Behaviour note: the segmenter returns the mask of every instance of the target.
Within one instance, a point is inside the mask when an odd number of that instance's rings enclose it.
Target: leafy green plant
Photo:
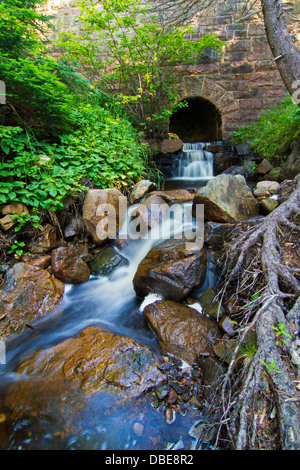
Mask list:
[[[18,224],[14,227],[14,231],[17,232],[21,230],[27,223],[31,223],[31,225],[35,228],[39,228],[40,226],[40,218],[38,215],[34,214],[30,214],[26,212],[24,212],[20,214],[14,214],[10,217]]]
[[[260,362],[267,368],[268,372],[272,372],[281,373],[281,372],[278,368],[274,360],[274,358],[272,358],[270,363],[267,363],[259,359]]]
[[[278,326],[277,327],[273,326],[272,325],[272,329],[276,332],[275,335],[277,337],[279,337],[284,344],[287,344],[287,341],[281,337],[284,336],[291,338],[293,337],[288,333],[285,331],[286,327],[284,324],[278,324]],[[276,345],[280,344],[279,343],[278,339],[276,342]]]
[[[279,105],[275,105],[268,110],[261,114],[259,118],[249,126],[241,126],[237,131],[233,133],[232,138],[233,143],[238,144],[248,142],[250,143],[254,151],[268,159],[274,158],[279,159],[285,156],[284,154],[288,149],[292,143],[300,134],[300,109],[288,95]]]
[[[23,247],[25,247],[25,243],[23,242],[21,242],[15,241],[11,247],[11,248],[8,252],[8,254],[15,254],[19,257],[21,257],[23,253],[24,252]]]

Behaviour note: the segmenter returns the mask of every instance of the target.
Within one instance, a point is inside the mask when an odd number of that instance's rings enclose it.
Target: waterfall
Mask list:
[[[184,143],[184,145],[181,153],[175,158],[172,170],[172,177],[178,179],[178,178],[187,179],[199,179],[207,180],[213,178],[213,155],[211,152],[204,150],[206,143],[198,142],[196,143]]]

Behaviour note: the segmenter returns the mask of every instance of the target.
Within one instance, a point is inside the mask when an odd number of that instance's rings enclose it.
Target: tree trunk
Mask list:
[[[300,53],[297,49],[287,28],[284,18],[281,0],[261,0],[263,12],[267,38],[272,52],[283,81],[288,91],[291,95],[295,92],[295,88],[292,87],[296,80],[300,80]]]

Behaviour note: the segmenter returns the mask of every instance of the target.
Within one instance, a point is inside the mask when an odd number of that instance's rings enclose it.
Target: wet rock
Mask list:
[[[81,253],[77,251],[76,247],[61,247],[52,251],[51,256],[51,264],[52,270],[56,278],[67,284],[79,284],[87,282],[89,279],[90,274],[90,270],[86,262],[82,258]]]
[[[293,180],[300,172],[300,138],[296,139],[292,145],[292,150],[290,154],[284,164],[281,168],[280,176],[282,177],[282,180]]]
[[[285,178],[282,167],[274,167],[268,174],[264,176],[264,178],[270,181],[279,182],[279,183],[283,181]]]
[[[101,251],[94,256],[89,263],[89,266],[92,274],[96,276],[108,276],[115,269],[120,266],[129,264],[129,261],[112,248],[110,247]]]
[[[97,189],[88,191],[83,206],[83,219],[89,234],[93,239],[94,243],[100,246],[105,244],[111,239],[115,239],[118,231],[126,215],[128,206],[127,199],[119,190],[112,188],[105,189]]]
[[[201,305],[203,313],[213,320],[218,320],[223,316],[224,312],[224,308],[220,305],[220,301],[216,300],[214,300],[216,296],[216,292],[213,288],[209,287],[203,293],[199,298],[199,302]]]
[[[64,341],[52,347],[38,351],[30,357],[21,362],[16,371],[19,374],[29,375],[37,379],[31,382],[32,387],[38,387],[40,381],[42,388],[46,387],[48,381],[56,380],[58,392],[61,383],[65,382],[64,389],[68,388],[65,384],[69,384],[74,391],[78,391],[87,398],[95,394],[112,392],[125,401],[131,398],[136,397],[156,386],[166,378],[157,368],[157,361],[151,350],[130,338],[104,331],[99,327],[91,326],[86,328],[75,337]],[[18,384],[16,393],[22,400],[22,384]],[[23,392],[27,391],[26,382],[23,386]],[[35,398],[33,390],[29,390],[33,399]],[[8,399],[13,403],[13,396]],[[39,401],[43,404],[43,396]],[[33,401],[32,406],[36,406]]]
[[[198,363],[201,369],[202,373],[202,382],[204,386],[203,388],[204,398],[209,399],[209,397],[213,396],[215,392],[217,381],[223,377],[227,369],[216,357],[210,356],[205,357],[201,357],[198,359]]]
[[[141,199],[148,193],[156,187],[156,184],[152,182],[149,180],[143,180],[139,182],[133,187],[133,188],[130,195],[130,204],[133,204],[137,202]]]
[[[51,250],[57,246],[57,237],[56,230],[51,224],[45,224],[43,232],[31,241],[28,245],[28,249],[31,253],[38,254],[43,254]]]
[[[155,195],[163,199],[166,203],[171,204],[184,203],[193,201],[194,195],[189,191],[185,189],[176,189],[178,190],[153,191],[155,192],[150,193],[149,197],[153,195]]]
[[[206,186],[199,189],[196,194],[193,203],[193,215],[196,215],[196,204],[204,204],[204,213],[205,221],[209,221],[231,223],[248,219],[259,215],[258,204],[253,195],[250,189],[247,185],[244,177],[240,175],[220,175],[209,181]]]
[[[213,348],[220,340],[222,336],[219,328],[216,323],[205,316],[200,314],[197,310],[176,302],[163,300],[165,301],[157,301],[145,307],[143,313],[146,320],[156,335],[163,353],[167,353],[172,354],[183,360],[189,364],[195,363],[198,357],[204,355],[209,355],[213,353]]]
[[[0,336],[5,337],[21,331],[24,326],[38,318],[45,315],[55,309],[59,304],[62,299],[64,291],[64,284],[58,280],[51,277],[48,272],[35,266],[31,266],[24,263],[16,263],[7,273],[4,285],[0,292],[0,312],[4,315],[4,319],[0,323]]]
[[[144,427],[141,423],[135,422],[137,423],[134,423],[133,429],[135,434],[139,437],[141,437],[143,435]]]
[[[164,413],[164,419],[166,424],[172,424],[176,419],[176,414],[174,409],[170,407],[167,407]]]
[[[223,246],[225,242],[229,240],[235,225],[230,224],[213,222],[206,222],[204,229],[204,242],[210,247],[219,248]]]
[[[152,249],[141,262],[138,267],[135,275],[133,281],[134,288],[138,297],[142,298],[151,293],[159,294],[166,299],[179,301],[184,299],[194,287],[199,287],[205,282],[207,259],[205,248],[200,249],[197,245],[188,243],[184,240],[170,240]]]
[[[41,269],[45,270],[46,269],[50,266],[51,262],[51,255],[45,255],[45,256],[34,259],[29,261],[29,263],[31,266],[35,266],[40,268]]]

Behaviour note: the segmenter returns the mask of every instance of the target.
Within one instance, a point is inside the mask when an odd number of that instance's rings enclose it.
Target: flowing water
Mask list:
[[[178,207],[172,220],[165,220],[143,239],[129,242],[122,250],[122,255],[129,260],[129,264],[118,268],[108,277],[91,277],[87,283],[76,286],[66,286],[63,304],[58,310],[35,324],[35,330],[28,330],[14,341],[8,348],[6,369],[2,369],[1,383],[5,384],[25,379],[12,372],[21,358],[39,349],[51,346],[76,335],[86,327],[92,325],[100,325],[110,331],[133,338],[157,352],[159,349],[153,333],[145,326],[142,313],[141,302],[136,297],[132,282],[138,265],[152,247],[185,231],[195,229],[195,220],[191,215],[192,204],[188,203]],[[35,424],[27,416],[15,423],[7,446],[12,449],[19,448],[50,448],[143,449],[154,448],[157,441],[160,446],[167,446],[167,442],[179,442],[184,431],[186,435],[192,420],[178,414],[175,425],[164,423],[163,415],[151,407],[153,396],[149,394],[139,400],[139,409],[129,406],[115,412],[107,413],[109,397],[96,404],[96,410],[86,409],[80,423],[80,432],[65,440],[58,440],[61,424],[54,411],[49,423],[44,424],[46,431],[33,439]],[[209,179],[213,177],[212,156],[203,150],[203,144],[185,144],[182,162],[176,162],[179,178]],[[208,269],[205,283],[198,294],[216,282],[213,253],[208,252]],[[143,436],[138,438],[132,431],[132,424],[139,420],[143,422],[144,432]],[[119,232],[125,233],[129,230],[126,224]],[[191,449],[192,439],[184,445]],[[134,208],[129,208],[128,221]]]

